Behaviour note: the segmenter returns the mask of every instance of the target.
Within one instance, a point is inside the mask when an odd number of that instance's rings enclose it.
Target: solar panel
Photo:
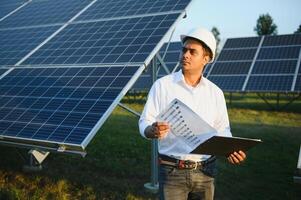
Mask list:
[[[213,75],[219,75],[236,74],[247,74],[249,70],[252,63],[253,62],[247,61],[249,62],[216,62],[213,69],[212,69],[210,74]]]
[[[0,28],[9,28],[24,27],[41,25],[45,26],[51,24],[65,23],[86,6],[92,1],[86,0],[35,0],[37,1],[32,1],[24,7],[17,12],[12,15],[1,22],[0,23]]]
[[[210,75],[210,80],[220,87],[221,89],[225,91],[236,92],[241,91],[241,87],[243,84],[246,78],[246,76],[226,76],[220,76],[212,75],[211,77]]]
[[[224,49],[229,48],[238,48],[255,47],[255,48],[259,45],[260,41],[260,37],[249,37],[245,38],[241,38],[239,39],[235,38],[231,38],[226,41],[224,47],[223,47]]]
[[[280,76],[276,75],[274,76],[251,76],[249,80],[248,84],[246,88],[246,91],[253,91],[272,92],[283,92],[290,91],[293,81],[293,76],[291,75],[284,75]]]
[[[296,34],[289,34],[291,35],[287,35],[271,36],[266,36],[264,41],[262,45],[263,46],[288,46],[293,45],[291,46],[297,45],[301,45],[301,39],[300,35]]]
[[[66,68],[62,67],[44,68],[17,68],[0,80],[0,117],[1,123],[0,130],[1,136],[21,140],[28,140],[38,142],[47,145],[47,143],[54,143],[67,146],[71,149],[84,148],[87,144],[87,140],[93,137],[97,130],[91,130],[100,123],[99,120],[112,105],[115,100],[137,71],[140,66],[115,66],[113,67],[72,67]]]
[[[29,64],[33,65],[42,64],[76,64],[117,63],[131,62],[133,63],[144,62],[151,52],[159,42],[170,27],[179,16],[179,13],[175,14],[165,14],[152,16],[129,18],[114,20],[92,22],[72,24],[67,27],[59,34],[42,47],[25,61],[23,64]]]
[[[30,52],[43,41],[58,29],[58,26],[50,26],[46,27],[36,27],[17,29],[0,29],[0,44],[1,48],[0,55],[0,66],[14,65],[21,59]]]
[[[300,49],[301,48],[297,46],[295,47],[284,47],[266,48],[262,48],[259,53],[258,58],[259,59],[285,59],[294,58],[298,58]]]
[[[295,73],[296,66],[297,62],[296,60],[279,60],[277,61],[273,60],[271,60],[266,61],[256,61],[254,65],[254,67],[252,71],[252,74],[285,74],[289,73],[291,74]]]
[[[30,2],[14,13],[0,22],[0,45],[4,50],[0,52],[0,71],[3,75],[0,80],[0,143],[11,142],[18,144],[74,153],[82,152],[121,99],[130,88],[163,44],[164,38],[168,37],[178,21],[184,17],[184,10],[189,1],[156,0],[151,2],[136,0],[120,1],[122,0],[108,1],[100,0],[96,1],[64,0],[38,0]],[[118,4],[121,9],[114,10]]]
[[[146,15],[150,15],[156,13],[164,13],[174,11],[183,11],[190,1],[191,0],[154,0],[150,1],[138,0],[115,0],[113,1],[101,0],[98,1],[78,18],[76,21],[96,20],[98,19],[115,18],[133,16]]]
[[[235,60],[242,61],[246,60],[248,61],[252,61],[256,52],[256,49],[223,49],[220,53],[218,61],[224,61]]]
[[[2,0],[0,8],[0,20],[11,12],[13,11],[23,4],[26,1],[20,0]]]
[[[0,79],[2,76],[8,69],[6,69],[0,68]]]
[[[301,34],[292,34],[290,35],[266,36],[259,37],[237,38],[228,39],[216,61],[212,65],[212,69],[208,73],[208,78],[214,82],[226,91],[233,91],[233,88],[237,89],[241,87],[240,91],[263,92],[290,92],[299,91],[299,80],[296,73],[301,70],[299,66],[301,58]],[[228,84],[236,84],[235,86],[231,86]],[[236,79],[239,74],[239,81]],[[232,78],[236,80],[228,80]],[[242,81],[243,77],[246,80]]]

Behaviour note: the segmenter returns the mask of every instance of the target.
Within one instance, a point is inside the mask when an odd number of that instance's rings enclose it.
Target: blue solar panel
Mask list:
[[[1,48],[0,55],[0,65],[14,65],[43,41],[58,29],[58,26],[51,26],[47,27],[30,28],[18,29],[0,29],[0,44]]]
[[[78,18],[75,20],[78,21],[92,20],[101,19],[124,17],[142,15],[148,14],[161,13],[173,11],[180,11],[184,10],[187,5],[191,0],[154,0],[150,1],[140,0],[115,0],[113,1],[101,0],[98,1]]]
[[[212,70],[207,72],[210,80],[214,75],[214,80],[221,88],[233,90],[231,87],[225,87],[221,84],[243,84],[242,91],[269,92],[293,92],[294,90],[293,86],[294,82],[292,77],[296,76],[297,67],[301,48],[301,34],[290,34],[292,35],[266,36],[246,38],[233,38],[227,40],[220,54],[217,59],[213,64]],[[245,81],[232,82],[226,83],[225,78],[225,74],[229,80],[229,77],[237,78],[233,75],[241,75],[246,78]],[[237,86],[238,89],[241,86]]]
[[[149,55],[168,30],[173,23],[178,18],[179,14],[163,14],[163,15],[129,18],[114,20],[93,22],[87,23],[71,24],[26,60],[23,64],[88,64],[107,63],[144,62]]]
[[[281,91],[283,92],[290,91],[292,86],[293,80],[293,76],[291,75],[275,75],[273,76],[250,76],[249,80],[246,87],[246,91],[252,91],[271,92],[277,92]]]
[[[291,47],[284,47],[266,48],[261,48],[258,57],[258,59],[285,59],[298,58],[300,51],[300,46],[295,46]]]
[[[0,77],[8,70],[6,69],[0,68]]]
[[[232,38],[227,40],[223,48],[223,49],[230,48],[242,48],[257,47],[259,45],[261,38],[259,37],[249,37],[247,38]]]
[[[247,74],[249,70],[252,63],[253,62],[217,62],[214,64],[214,68],[212,69],[210,74],[212,75],[223,74]]]
[[[206,77],[210,80],[222,89],[222,90],[235,92],[243,90],[242,89],[242,87],[244,82],[246,78],[246,76],[216,76],[212,75],[208,77]]]
[[[65,23],[74,16],[80,11],[87,5],[92,1],[86,0],[44,0],[42,1],[32,1],[27,5],[20,10],[4,20],[4,21],[0,22],[0,28],[12,28],[28,26],[45,25],[50,24]]]
[[[0,12],[0,19],[4,17],[22,5],[25,1],[21,0],[3,0],[1,1]]]
[[[280,46],[297,45],[301,45],[301,36],[298,34],[291,34],[289,35],[270,36],[265,36],[264,42],[263,42],[262,46]]]
[[[254,57],[256,52],[256,49],[232,49],[234,50],[224,49],[220,53],[219,58],[218,56],[218,61],[227,61],[232,60],[230,61],[237,60],[241,61],[244,60],[253,60]]]
[[[295,73],[296,66],[297,62],[296,60],[283,60],[277,61],[273,60],[271,61],[256,61],[254,65],[254,67],[252,71],[252,74],[291,74]]]
[[[45,142],[74,145],[83,145],[84,140],[92,134],[92,130],[120,93],[124,87],[138,70],[138,66],[113,66],[109,67],[80,67],[66,68],[62,67],[58,68],[17,68],[0,80],[0,135],[3,137],[17,137],[18,139],[43,141]]]

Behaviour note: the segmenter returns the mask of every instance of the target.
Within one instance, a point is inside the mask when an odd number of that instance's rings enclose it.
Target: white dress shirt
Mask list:
[[[139,120],[139,126],[140,134],[145,138],[144,132],[146,127],[152,125],[156,120],[157,115],[168,106],[170,102],[176,98],[178,99],[188,106],[210,125],[217,130],[217,135],[228,136],[232,136],[230,129],[225,99],[222,90],[220,89],[213,83],[204,77],[203,76],[197,86],[193,87],[186,84],[181,70],[166,76],[159,79],[154,83],[149,92],[147,101],[142,114]],[[186,147],[177,143],[174,134],[168,133],[166,137],[159,140],[158,145],[159,153],[182,160],[188,160],[199,161],[207,159],[210,155],[186,154],[178,154],[179,150]]]

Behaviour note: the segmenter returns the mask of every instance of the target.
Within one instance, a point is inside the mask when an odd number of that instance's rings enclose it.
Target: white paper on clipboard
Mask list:
[[[218,132],[206,122],[198,115],[181,101],[177,99],[174,99],[165,110],[161,112],[158,116],[156,120],[158,121],[165,122],[169,123],[171,129],[171,133],[176,136],[176,140],[180,140],[180,143],[187,145],[187,152],[181,152],[184,153],[189,153],[197,147],[202,143],[213,136]]]

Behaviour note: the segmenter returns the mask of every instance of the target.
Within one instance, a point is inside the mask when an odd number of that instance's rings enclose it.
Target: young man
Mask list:
[[[176,98],[182,101],[193,110],[210,125],[216,129],[218,135],[227,136],[231,136],[228,116],[223,92],[214,84],[203,76],[202,73],[206,64],[214,60],[216,47],[216,42],[212,33],[202,28],[196,28],[186,35],[181,35],[181,40],[183,44],[181,59],[182,69],[175,73],[171,74],[159,79],[155,82],[150,90],[144,109],[139,121],[139,127],[141,135],[146,138],[155,138],[159,139],[159,161],[160,165],[159,174],[159,185],[160,199],[172,200],[199,199],[212,200],[214,195],[215,156],[193,154],[177,153],[181,149],[186,148],[176,142],[174,134],[170,134],[170,128],[168,122],[156,122],[156,116],[169,105],[172,100]],[[233,164],[239,164],[247,157],[243,151],[234,152],[228,157],[228,161]],[[185,165],[179,165],[179,163],[185,163]]]

